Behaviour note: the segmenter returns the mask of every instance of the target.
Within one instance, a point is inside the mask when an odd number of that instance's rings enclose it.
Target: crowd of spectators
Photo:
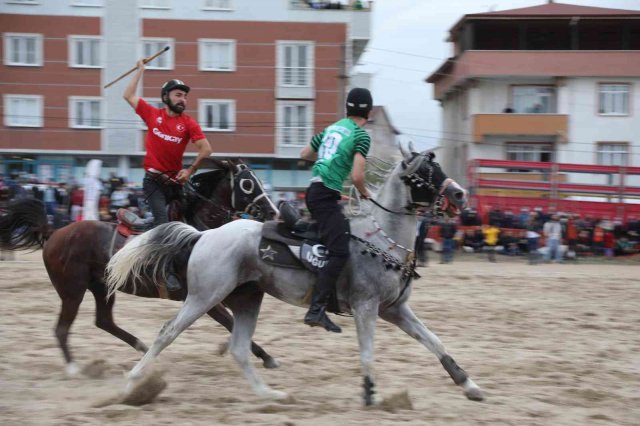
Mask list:
[[[51,224],[57,229],[70,223],[82,220],[82,215],[84,203],[84,193],[83,186],[77,182],[43,182],[28,176],[16,176],[6,177],[0,176],[0,211],[13,199],[20,198],[34,198],[43,201]],[[123,178],[119,178],[112,173],[109,179],[102,182],[102,189],[99,201],[99,209],[100,219],[104,221],[115,221],[115,213],[118,208],[129,208],[142,217],[147,217],[149,213],[147,209],[142,188],[128,185]]]
[[[458,247],[467,247],[474,251],[481,251],[487,246],[485,232],[487,226],[494,226],[500,230],[496,246],[502,254],[521,255],[537,250],[541,246],[546,260],[552,260],[559,261],[587,255],[608,256],[631,254],[640,252],[640,219],[631,216],[626,222],[616,219],[593,217],[577,213],[549,211],[537,207],[532,209],[523,208],[517,213],[509,209],[502,210],[498,208],[490,208],[484,218],[474,209],[465,210],[460,217],[460,230],[457,237]],[[537,239],[538,246],[532,244],[534,239]]]

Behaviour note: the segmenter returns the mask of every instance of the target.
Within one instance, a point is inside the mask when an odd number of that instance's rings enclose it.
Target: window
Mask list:
[[[597,162],[599,165],[620,166],[626,166],[628,163],[628,143],[622,143],[602,142],[597,145]]]
[[[90,68],[98,68],[102,66],[101,55],[101,38],[97,36],[69,36],[69,67]]]
[[[69,97],[69,109],[70,113],[69,118],[69,126],[72,128],[102,128],[101,102],[102,102],[101,98],[95,97]]]
[[[42,96],[36,95],[4,95],[4,122],[5,126],[24,127],[43,127],[43,100]]]
[[[72,0],[71,6],[85,7],[103,7],[104,5],[104,0]]]
[[[278,56],[279,84],[284,86],[305,87],[311,86],[313,81],[313,44],[306,42],[296,42],[292,43],[286,42],[280,42],[278,46],[279,51]]]
[[[512,86],[512,104],[515,113],[523,113],[527,114],[542,113],[556,113],[556,95],[554,87],[534,86]]]
[[[4,61],[5,65],[22,66],[42,66],[43,62],[42,34],[13,33],[3,33],[4,43]]]
[[[199,70],[206,71],[235,71],[235,40],[203,39],[199,39]]]
[[[279,144],[285,146],[304,146],[308,144],[312,136],[313,126],[312,103],[300,101],[298,102],[283,102],[279,104],[278,119],[276,126],[280,131]]]
[[[514,161],[553,162],[554,151],[553,144],[541,143],[507,143],[507,160]],[[510,172],[526,172],[531,170],[509,169]]]
[[[231,10],[231,0],[203,0],[203,9],[206,10]]]
[[[630,84],[599,84],[599,114],[604,115],[629,115],[629,98]]]
[[[174,39],[152,38],[143,38],[143,57],[148,57],[153,55],[164,49],[166,46],[170,46],[170,49],[150,62],[146,65],[146,69],[170,70],[174,69]]]
[[[199,102],[199,122],[204,131],[231,131],[235,130],[235,101],[231,100],[211,100],[201,99]]]
[[[169,9],[169,0],[140,0],[140,4],[139,2],[141,8],[163,9]]]

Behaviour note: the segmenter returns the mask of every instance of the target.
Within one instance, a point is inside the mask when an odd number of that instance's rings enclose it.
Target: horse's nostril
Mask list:
[[[456,200],[460,201],[464,199],[464,192],[462,191],[459,191],[455,192],[454,196]]]

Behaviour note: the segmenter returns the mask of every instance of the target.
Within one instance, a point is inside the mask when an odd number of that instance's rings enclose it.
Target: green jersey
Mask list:
[[[311,148],[318,153],[318,159],[313,166],[312,173],[313,177],[320,177],[326,187],[341,192],[343,183],[352,170],[355,153],[361,153],[366,159],[371,143],[368,133],[359,127],[353,120],[346,118],[333,124],[314,136],[311,141]]]

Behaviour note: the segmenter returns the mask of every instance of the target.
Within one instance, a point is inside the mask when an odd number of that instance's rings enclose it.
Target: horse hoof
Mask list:
[[[472,388],[465,390],[465,395],[469,400],[476,401],[483,401],[485,398],[483,393],[481,389],[477,387],[473,388]]]
[[[76,363],[72,362],[65,365],[65,372],[66,376],[71,378],[76,377],[78,376],[80,372],[80,368],[78,367]]]
[[[269,357],[263,360],[263,366],[268,369],[274,369],[280,367],[280,363],[278,361],[271,357]]]
[[[289,397],[287,393],[286,392],[270,389],[263,392],[262,397],[264,398],[276,400],[284,400],[288,398]]]
[[[217,351],[218,355],[222,356],[223,355],[228,351],[229,347],[229,343],[227,340],[226,342],[219,344]]]

